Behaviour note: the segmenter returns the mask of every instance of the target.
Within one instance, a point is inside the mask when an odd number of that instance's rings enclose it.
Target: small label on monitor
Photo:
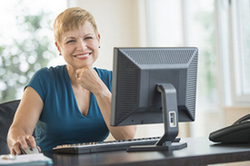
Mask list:
[[[176,127],[177,126],[176,117],[176,113],[174,111],[170,111],[169,114],[169,119],[170,127]]]

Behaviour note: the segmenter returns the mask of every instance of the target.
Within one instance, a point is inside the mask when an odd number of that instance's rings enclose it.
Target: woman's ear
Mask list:
[[[57,48],[58,52],[59,50],[59,55],[61,55],[61,50],[59,45],[56,41],[55,44]]]
[[[99,47],[100,49],[100,34],[98,32],[98,36],[96,37],[98,37],[98,41]]]
[[[100,42],[100,33],[98,33],[98,39]]]

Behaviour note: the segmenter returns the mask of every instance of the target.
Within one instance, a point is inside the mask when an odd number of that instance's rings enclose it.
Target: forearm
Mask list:
[[[9,129],[7,137],[7,142],[12,154],[20,154],[20,150],[19,147],[21,144],[23,148],[27,148],[27,144],[28,142],[31,147],[35,147],[36,145],[35,139],[32,135],[42,110],[43,104],[42,100],[34,89],[30,87],[27,87],[24,92],[23,98],[22,99],[17,110],[12,124]]]
[[[110,91],[107,88],[100,91],[99,92],[96,96],[97,102],[99,106],[102,113],[104,119],[109,130],[114,138],[118,140],[129,139],[130,139],[134,138],[137,126],[122,126],[116,127],[110,126],[110,122],[111,106],[111,98],[112,96]]]

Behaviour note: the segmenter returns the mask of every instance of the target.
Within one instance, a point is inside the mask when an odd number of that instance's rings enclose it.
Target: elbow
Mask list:
[[[135,125],[131,126],[124,126],[124,130],[120,130],[120,134],[116,136],[118,137],[114,138],[117,140],[123,140],[134,139],[135,137],[136,132],[137,128],[137,126]],[[121,132],[122,131],[124,132]]]
[[[134,139],[135,137],[136,132],[137,128],[137,126],[135,125],[133,126],[129,126],[131,127],[130,131],[128,135],[128,139]]]

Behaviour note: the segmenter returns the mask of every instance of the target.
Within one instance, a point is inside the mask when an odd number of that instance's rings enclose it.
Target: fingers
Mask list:
[[[86,74],[87,73],[91,73],[95,70],[90,66],[85,66],[84,68],[80,68],[76,70],[76,76],[75,74],[76,78],[81,78],[82,75],[83,77],[84,72]]]
[[[75,79],[78,79],[82,77],[82,73],[76,73],[75,77],[77,78]]]
[[[23,149],[27,149],[28,147],[28,145],[24,136],[22,136],[18,137],[19,146],[20,145],[21,145]]]
[[[41,149],[38,145],[37,148],[39,151],[40,153],[41,151]]]
[[[19,147],[20,147],[20,143],[18,142],[16,142],[11,149],[10,153],[11,151],[11,154],[16,155],[17,153],[17,155],[21,154],[21,151]]]
[[[79,73],[76,73],[75,77],[78,78],[79,78]]]
[[[95,77],[97,76],[97,72],[91,67],[87,66],[87,67],[79,69],[76,70],[76,72],[75,77],[79,80],[83,78],[85,79]]]
[[[75,77],[78,79],[82,77],[82,76],[85,71],[85,70],[86,69],[82,68],[77,70],[76,71]]]
[[[17,140],[14,144],[10,151],[12,155],[13,153],[14,155],[17,154],[17,155],[21,154],[20,145],[23,149],[27,149],[29,145],[30,146],[33,148],[37,147],[36,146],[35,138],[33,136],[29,135],[25,136],[19,136]],[[39,149],[41,152],[40,148]]]
[[[25,137],[26,141],[27,143],[28,141],[29,146],[31,146],[33,148],[37,147],[36,146],[35,138],[33,136],[29,135]]]
[[[100,87],[104,84],[98,75],[98,74],[94,68],[88,66],[88,67],[83,68],[79,69],[77,69],[75,73],[76,81],[79,85],[80,85],[85,89],[93,93],[98,92],[99,92]]]

